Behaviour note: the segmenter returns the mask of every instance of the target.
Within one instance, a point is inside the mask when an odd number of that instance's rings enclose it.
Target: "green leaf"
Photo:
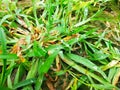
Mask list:
[[[20,64],[18,68],[17,73],[16,73],[14,81],[14,85],[18,83],[20,79],[23,75],[24,73],[24,69],[22,64]]]
[[[2,54],[6,54],[7,52],[6,41],[6,37],[4,31],[2,27],[0,27],[0,43],[2,46]]]
[[[16,54],[0,54],[0,59],[17,59],[18,58]]]
[[[11,77],[12,76],[8,75],[7,82],[9,88],[12,88],[12,82]]]
[[[0,86],[0,90],[12,90],[12,89],[5,87]]]
[[[97,41],[95,46],[96,46],[97,48],[100,43],[102,39],[104,39],[106,32],[105,30],[100,36],[99,34],[99,38],[98,41]]]
[[[88,15],[88,6],[87,6],[85,7],[84,8],[84,13],[83,20],[87,19]]]
[[[96,84],[92,84],[91,86],[98,90],[98,89],[101,90],[101,89],[108,90],[112,90],[113,88],[117,88],[109,85],[107,86],[108,85]]]
[[[8,69],[6,71],[6,77],[4,78],[7,78],[7,86],[12,89],[12,85],[13,87],[12,82],[12,77],[11,79],[12,73],[15,73],[13,72],[12,72],[14,68],[15,64],[14,60],[13,62],[12,60],[11,62]]]
[[[91,68],[90,69],[100,73],[106,80],[107,78],[106,74],[99,68],[99,67],[89,60],[83,57],[73,54],[68,53],[65,55],[74,61],[83,65],[87,67],[87,68]]]
[[[36,79],[35,78],[31,78],[26,80],[19,82],[21,83],[18,83],[13,86],[13,89],[15,89],[26,86],[32,84],[36,82]]]
[[[28,73],[26,79],[32,78],[35,77],[36,74],[38,69],[38,59],[35,63],[35,60],[32,64],[31,68]]]
[[[105,8],[98,10],[96,13],[87,19],[77,23],[77,24],[74,25],[74,27],[78,27],[83,25],[87,23],[92,20],[92,19],[100,14],[101,14],[101,13],[104,9]]]
[[[55,50],[46,60],[41,66],[40,71],[39,69],[39,73],[47,73],[47,72],[52,64],[59,51],[60,50]]]
[[[55,58],[58,54],[60,49],[61,48],[53,48],[53,49],[50,55],[46,60],[45,62],[40,62],[41,67],[40,65],[39,69],[41,70],[38,70],[39,76],[36,83],[35,88],[35,90],[40,90],[41,85],[43,80],[44,74],[47,73]]]
[[[0,41],[2,48],[2,54],[7,54],[7,48],[6,41],[6,37],[3,29],[0,24]],[[2,71],[1,80],[0,84],[3,85],[5,81],[5,77],[6,69],[6,62],[7,64],[6,59],[3,59],[3,64]]]
[[[36,82],[35,86],[35,90],[42,90],[40,89],[43,81],[44,75],[44,73],[43,73],[39,74],[39,75]]]
[[[105,54],[101,51],[97,51],[93,54],[94,60],[102,60],[107,58],[108,56],[109,55]]]
[[[65,74],[66,72],[66,70],[61,70],[57,72],[55,72],[57,76],[60,76]]]
[[[89,27],[89,25],[83,25],[83,26],[75,28],[74,30],[69,33],[74,34],[79,33],[83,31]]]
[[[45,56],[46,52],[43,48],[39,46],[37,42],[35,41],[33,45],[34,55],[40,57]]]
[[[78,42],[79,40],[79,38],[72,38],[74,39],[70,39],[68,42],[69,46],[74,44]]]
[[[110,69],[108,74],[108,78],[111,83],[113,78],[114,77],[116,72],[117,72],[117,69],[118,68],[114,67]]]
[[[5,20],[11,17],[13,16],[9,14],[7,15],[6,15],[2,18],[0,22],[0,27],[3,23],[3,22],[7,21]]]
[[[64,49],[63,48],[63,46],[58,44],[59,45],[55,44],[57,45],[50,45],[50,46],[46,48],[46,50],[51,52],[51,53],[55,51],[56,50]]]
[[[69,59],[64,55],[62,51],[58,53],[60,54],[59,55],[62,60],[70,66],[79,72],[83,74],[88,75],[93,78],[105,85],[109,85],[112,86],[110,83],[101,77],[97,75],[96,75],[93,73],[89,71],[85,68],[82,67],[74,62],[70,59]]]

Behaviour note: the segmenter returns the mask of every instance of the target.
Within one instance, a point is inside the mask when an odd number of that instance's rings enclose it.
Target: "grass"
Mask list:
[[[9,90],[15,90],[19,89],[26,90],[119,90],[120,86],[119,87],[120,79],[119,81],[120,73],[120,50],[120,44],[119,40],[120,36],[120,13],[119,9],[120,5],[120,0],[44,0],[13,0],[1,0],[0,3],[0,89]]]

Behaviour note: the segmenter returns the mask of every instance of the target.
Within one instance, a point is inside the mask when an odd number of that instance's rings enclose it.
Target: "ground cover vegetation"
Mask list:
[[[0,0],[0,89],[3,90],[119,90],[120,88],[120,79],[119,81],[120,73],[120,0]]]

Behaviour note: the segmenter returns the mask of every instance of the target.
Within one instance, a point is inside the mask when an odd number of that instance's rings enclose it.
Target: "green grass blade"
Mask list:
[[[12,82],[11,77],[12,76],[8,75],[7,82],[8,87],[11,88],[12,88]]]
[[[47,73],[47,72],[49,69],[55,58],[59,51],[60,50],[57,50],[53,52],[46,60],[41,66],[41,70],[40,68],[39,73]]]
[[[39,74],[39,75],[36,82],[35,86],[35,90],[41,90],[41,86],[43,81],[44,75],[44,73],[43,73]]]
[[[2,27],[0,27],[0,41],[2,48],[2,54],[7,54],[7,48],[6,41],[6,37],[4,31]],[[5,80],[6,66],[6,61],[7,63],[6,59],[3,59],[3,65],[1,78],[0,83],[1,86],[4,85]]]
[[[13,84],[12,80],[13,81],[12,79],[14,78],[12,76],[14,75],[12,73],[16,74],[12,71],[14,71],[15,62],[13,61],[12,60],[9,66],[8,67],[10,68],[7,68],[6,75],[5,79],[6,77],[7,79],[7,86],[12,89]]]
[[[78,27],[84,25],[84,24],[89,22],[90,21],[95,17],[100,14],[101,14],[101,13],[104,9],[105,8],[98,10],[95,14],[87,19],[77,23],[77,24],[74,25],[74,27]]]
[[[52,29],[50,29],[53,23],[53,21],[52,17],[53,19],[52,15],[53,11],[52,4],[52,0],[46,0],[46,9],[48,13],[48,22],[46,26],[48,31],[48,32]]]
[[[33,61],[31,68],[28,73],[26,79],[34,78],[36,76],[38,69],[38,59],[35,63],[35,61]],[[27,86],[22,89],[25,90],[32,88],[32,86],[30,85]]]
[[[63,56],[62,50],[59,54],[60,58],[66,63],[70,66],[75,69],[81,73],[86,74],[84,75],[88,75],[98,81],[105,85],[112,86],[110,83],[97,75],[96,75],[93,73],[82,67],[78,65],[74,62],[66,57],[65,56],[64,54]]]
[[[27,79],[35,77],[36,74],[38,69],[38,59],[35,63],[35,60],[32,64],[31,69],[30,69],[26,78]]]
[[[47,58],[45,62],[41,64],[40,69],[41,70],[38,70],[39,75],[38,79],[36,83],[35,90],[39,90],[41,87],[42,82],[41,82],[45,73],[47,73],[55,58],[59,52],[59,49],[56,50],[55,48],[51,55]]]
[[[0,27],[3,23],[3,22],[7,21],[5,20],[11,17],[13,16],[11,15],[7,15],[3,17],[0,22]]]
[[[114,67],[110,69],[108,74],[108,78],[110,82],[112,82],[112,78],[113,79],[116,72],[117,72],[117,68],[115,67]]]
[[[12,90],[12,89],[5,87],[0,86],[0,90]]]
[[[6,39],[6,37],[4,31],[2,27],[0,27],[0,41],[2,48],[2,54],[6,54],[7,52]]]
[[[44,57],[46,54],[46,50],[45,52],[44,48],[40,47],[36,41],[35,41],[33,45],[34,55],[38,57]]]
[[[16,54],[0,54],[0,59],[17,59],[18,58]]]
[[[37,15],[36,6],[36,1],[38,0],[32,0],[33,10],[33,12],[35,19],[37,27],[39,27],[39,24]]]
[[[92,84],[91,86],[93,87],[97,90],[103,90],[101,89],[106,90],[112,90],[113,88],[113,86],[109,86],[100,84]],[[117,87],[116,90],[118,90]]]
[[[13,89],[15,89],[26,86],[32,84],[36,82],[36,79],[35,78],[31,78],[26,80],[19,82],[21,83],[18,83],[13,86]]]
[[[16,73],[14,81],[14,85],[17,84],[23,75],[25,70],[24,69],[22,64],[20,64],[18,68],[17,73]]]
[[[71,59],[78,63],[79,63],[91,69],[92,70],[93,70],[100,73],[106,80],[107,78],[107,76],[105,74],[99,67],[89,60],[83,57],[73,54],[67,53],[66,55]]]

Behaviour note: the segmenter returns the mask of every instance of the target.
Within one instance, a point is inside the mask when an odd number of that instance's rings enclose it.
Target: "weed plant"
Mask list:
[[[0,0],[0,90],[120,90],[120,81],[119,79],[120,75],[120,28],[120,0]]]

